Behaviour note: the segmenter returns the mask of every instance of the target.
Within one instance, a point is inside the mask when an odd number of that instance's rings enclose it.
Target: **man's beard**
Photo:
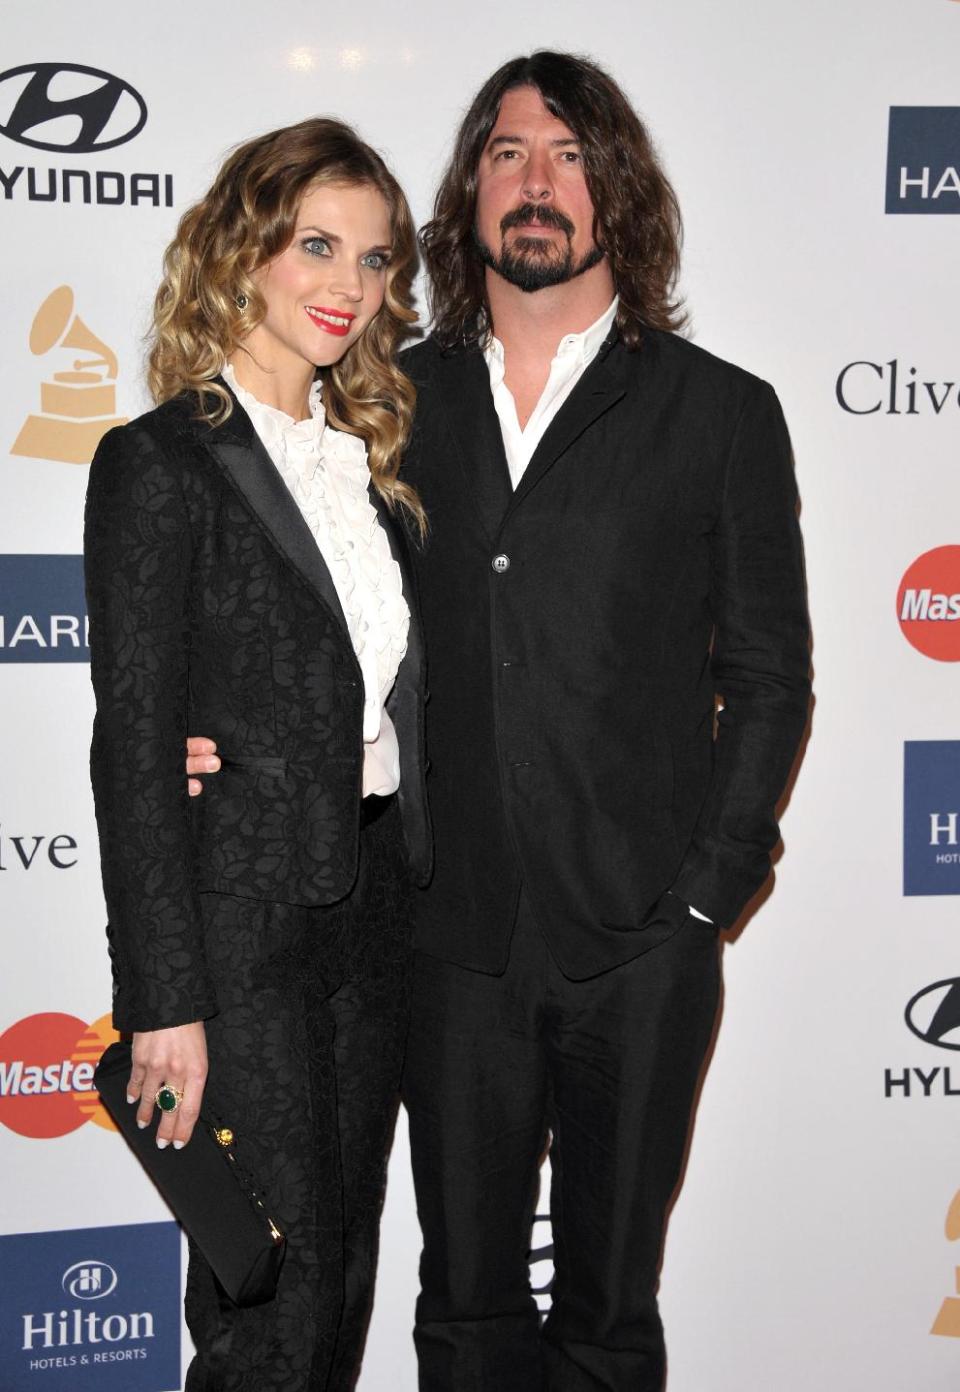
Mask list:
[[[572,242],[575,229],[569,218],[556,208],[526,203],[503,216],[500,225],[502,237],[500,252],[496,253],[483,242],[475,226],[474,238],[481,261],[509,283],[526,293],[565,283],[589,270],[603,259],[604,253],[596,244],[578,261],[574,260]],[[504,238],[509,228],[530,224],[554,228],[564,233],[567,239],[565,250],[557,256],[554,245],[538,237],[518,237],[509,248]]]

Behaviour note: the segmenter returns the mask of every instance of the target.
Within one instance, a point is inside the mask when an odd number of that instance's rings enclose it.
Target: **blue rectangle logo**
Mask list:
[[[887,162],[885,211],[889,214],[960,214],[960,107],[931,107],[892,107],[890,111]]]
[[[173,1392],[181,1386],[181,1239],[177,1223],[164,1222],[16,1235],[0,1236],[0,1283],[3,1289],[0,1317],[0,1387],[5,1392],[108,1392]]]
[[[90,656],[82,555],[6,555],[0,557],[0,662],[17,663],[57,662],[88,662]]]
[[[960,741],[910,741],[905,744],[904,775],[904,895],[960,895]]]

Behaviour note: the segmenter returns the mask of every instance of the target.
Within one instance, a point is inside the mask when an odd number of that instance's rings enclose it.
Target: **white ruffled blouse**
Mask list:
[[[319,381],[312,385],[309,401],[311,417],[299,422],[277,408],[263,404],[240,385],[230,364],[222,372],[285,482],[315,538],[339,597],[364,683],[363,747],[363,796],[392,794],[400,785],[399,752],[396,732],[384,707],[407,647],[410,615],[403,593],[400,571],[369,495],[370,475],[364,441],[326,424]]]

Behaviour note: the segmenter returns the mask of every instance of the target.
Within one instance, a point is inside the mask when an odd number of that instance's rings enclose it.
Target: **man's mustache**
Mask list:
[[[573,237],[575,229],[571,220],[557,209],[549,206],[527,202],[508,212],[501,220],[500,227],[502,233],[519,226],[538,224],[547,227],[554,228],[563,232],[569,237]]]

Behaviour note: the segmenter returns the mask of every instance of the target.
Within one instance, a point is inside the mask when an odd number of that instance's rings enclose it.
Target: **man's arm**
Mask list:
[[[771,853],[779,837],[775,806],[782,793],[806,723],[809,699],[809,639],[803,558],[789,436],[775,393],[766,383],[757,383],[744,404],[731,441],[719,526],[713,538],[711,590],[715,627],[712,667],[715,689],[722,698],[711,780],[691,843],[671,890],[720,925],[730,925],[769,874]]]

